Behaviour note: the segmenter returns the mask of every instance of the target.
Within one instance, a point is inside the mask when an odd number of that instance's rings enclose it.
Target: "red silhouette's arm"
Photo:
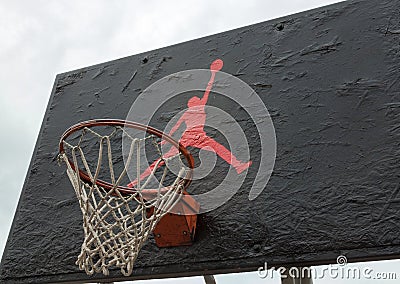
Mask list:
[[[205,105],[207,103],[212,86],[215,78],[215,72],[212,72],[211,78],[208,84],[204,94],[203,97],[202,99],[201,97],[200,103],[201,105]]]
[[[183,114],[177,122],[170,131],[168,135],[171,136],[176,132],[182,123],[183,121],[184,123],[184,118],[183,118],[185,114]],[[162,140],[160,144],[163,145],[167,142],[166,140]]]
[[[202,105],[204,105],[207,103],[209,95],[210,92],[214,82],[216,73],[217,72],[221,70],[223,66],[223,62],[221,59],[217,59],[211,64],[210,69],[211,73],[211,77],[208,83],[203,97],[200,101],[201,106]]]
[[[172,136],[180,126],[185,119],[184,116],[185,118],[185,113],[184,113],[177,122],[174,126],[169,133],[169,136]]]

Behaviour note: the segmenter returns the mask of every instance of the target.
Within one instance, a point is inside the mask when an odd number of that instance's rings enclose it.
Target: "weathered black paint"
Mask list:
[[[337,256],[344,253],[350,261],[396,258],[400,257],[400,170],[400,82],[399,78],[400,56],[400,2],[389,0],[350,1],[188,42],[154,51],[58,75],[43,123],[1,264],[1,281],[8,283],[38,283],[64,281],[84,282],[104,279],[102,275],[88,277],[74,265],[82,239],[81,214],[63,167],[58,167],[56,161],[58,139],[65,129],[76,122],[93,118],[125,118],[131,104],[141,91],[163,76],[186,69],[207,68],[214,59],[221,58],[226,62],[223,71],[236,75],[256,89],[270,111],[276,128],[278,147],[275,169],[267,188],[255,201],[249,202],[247,197],[252,174],[242,189],[229,203],[200,217],[196,243],[191,247],[158,249],[152,240],[141,250],[134,276],[125,279],[117,271],[109,278],[114,281],[133,279],[180,276],[255,270],[267,260],[269,264],[302,265],[334,263]],[[256,159],[258,149],[256,138],[252,144],[252,157]],[[249,117],[239,112],[238,117],[242,119],[245,126]],[[215,96],[212,105],[225,105]],[[211,179],[203,182],[203,188],[212,183]],[[161,119],[154,123],[156,127],[165,122]]]

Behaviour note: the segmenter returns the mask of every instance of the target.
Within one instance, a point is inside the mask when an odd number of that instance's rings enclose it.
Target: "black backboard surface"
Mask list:
[[[400,258],[400,170],[400,83],[399,78],[400,56],[400,2],[389,0],[367,0],[363,1],[349,1],[203,38],[58,75],[56,79],[1,263],[0,278],[2,283],[25,283],[110,281],[185,276],[255,270],[266,262],[272,265],[310,265],[334,263],[338,255],[345,255],[351,261]],[[188,69],[209,69],[210,64],[218,57],[225,62],[222,71],[237,77],[255,90],[269,111],[275,129],[277,146],[275,165],[268,184],[257,198],[249,201],[249,192],[259,165],[260,138],[250,114],[226,97],[211,93],[208,104],[233,115],[247,137],[253,163],[240,189],[230,200],[216,209],[200,215],[195,243],[189,247],[159,249],[151,238],[139,255],[133,275],[125,278],[116,269],[107,277],[100,274],[88,276],[75,265],[83,237],[81,212],[64,167],[57,166],[58,141],[64,130],[78,122],[95,118],[110,118],[125,119],[133,103],[146,88],[165,76]],[[185,109],[188,98],[194,95],[189,92],[170,100],[157,111],[150,124],[162,130],[173,114]],[[229,166],[218,158],[213,172],[206,178],[194,181],[189,191],[206,191],[214,187]],[[218,131],[209,130],[209,135],[223,145],[227,143]]]

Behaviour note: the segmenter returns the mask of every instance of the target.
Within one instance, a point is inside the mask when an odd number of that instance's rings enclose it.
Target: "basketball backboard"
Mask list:
[[[120,281],[128,280],[198,275],[256,270],[267,262],[271,265],[300,266],[334,263],[338,255],[346,255],[351,262],[400,257],[399,218],[399,111],[398,72],[400,65],[398,54],[399,14],[400,4],[395,1],[369,0],[365,1],[349,1],[156,50],[61,74],[57,76],[1,263],[0,278],[2,282],[21,283]],[[132,276],[124,277],[117,268],[107,276],[96,274],[89,276],[75,265],[83,241],[82,214],[64,167],[57,164],[59,138],[67,128],[79,122],[96,118],[128,119],[146,124],[169,133],[174,132],[193,154],[197,166],[193,181],[188,190],[201,204],[195,239],[190,247],[157,248],[153,237],[141,248]],[[193,118],[188,110],[203,101],[204,116]],[[185,133],[185,129],[194,121],[205,132]],[[219,59],[222,63],[212,83],[213,63]]]

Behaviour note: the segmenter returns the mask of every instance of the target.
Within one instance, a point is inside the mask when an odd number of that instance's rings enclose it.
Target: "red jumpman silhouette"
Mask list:
[[[239,161],[228,149],[207,135],[204,129],[206,118],[205,106],[207,102],[213,84],[215,79],[216,72],[222,69],[223,65],[223,61],[221,59],[217,59],[210,65],[211,77],[204,94],[202,98],[195,96],[189,99],[187,103],[188,109],[183,114],[168,134],[171,136],[175,133],[184,121],[186,128],[181,137],[179,142],[185,147],[189,146],[214,152],[224,160],[235,168],[236,172],[239,174],[248,168],[252,163],[252,161],[244,162]],[[142,180],[151,174],[159,159],[153,163],[141,174],[140,179]],[[176,147],[172,147],[168,152],[163,155],[164,160],[178,154],[178,150]],[[137,179],[127,186],[132,187],[137,184]],[[161,166],[165,164],[163,160],[157,166]],[[164,140],[161,144],[165,144]]]

